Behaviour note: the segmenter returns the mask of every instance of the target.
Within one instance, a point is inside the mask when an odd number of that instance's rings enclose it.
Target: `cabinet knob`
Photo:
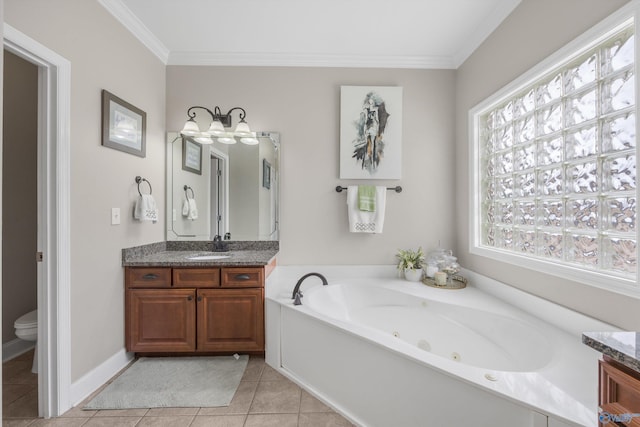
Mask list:
[[[250,280],[250,275],[246,274],[237,274],[235,277],[236,280],[243,281]]]
[[[201,297],[203,296],[198,296],[197,299],[198,302],[201,302],[203,298]]]
[[[153,273],[147,273],[149,274],[145,274],[142,278],[145,280],[153,280],[159,277],[157,275]]]
[[[187,298],[188,301],[192,301],[193,300],[193,296],[189,295]]]

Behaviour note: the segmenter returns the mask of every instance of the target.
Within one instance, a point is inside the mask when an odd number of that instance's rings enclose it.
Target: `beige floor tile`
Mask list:
[[[264,361],[264,358],[251,356],[249,360],[241,381],[259,381],[262,374],[263,370],[266,365]]]
[[[245,421],[246,415],[232,415],[210,416],[203,416],[198,415],[194,419],[190,427],[243,427]]]
[[[135,427],[186,427],[190,426],[193,419],[194,419],[194,415],[189,415],[187,416],[161,416],[163,417],[147,416],[143,417],[140,421]]]
[[[7,405],[3,405],[3,418],[38,418],[37,403],[37,388]]]
[[[256,391],[258,384],[257,382],[251,382],[241,381],[229,406],[223,407],[200,408],[198,415],[213,415],[236,414],[246,414],[248,413]]]
[[[245,422],[244,427],[297,427],[298,423],[298,414],[250,414]]]
[[[141,417],[145,416],[149,409],[119,409],[117,410],[99,410],[93,417]]]
[[[300,412],[302,413],[325,412],[334,412],[332,409],[310,394],[302,389]]]
[[[51,419],[36,419],[33,424],[29,424],[29,427],[72,427],[83,426],[90,419],[76,418],[53,418]]]
[[[265,365],[260,381],[288,381],[288,379],[278,372],[273,368],[265,364]]]
[[[137,425],[142,418],[133,416],[118,416],[114,417],[94,417],[89,419],[86,423],[81,426],[85,427],[133,427]],[[66,420],[74,420],[71,418],[66,418]]]
[[[66,418],[73,418],[77,417],[82,418],[88,418],[93,416],[99,411],[95,410],[83,410],[84,403],[76,406],[72,408],[60,416]]]
[[[25,384],[3,384],[3,390],[2,397],[3,403],[7,404],[11,403],[33,391],[37,389],[37,385]]]
[[[145,417],[153,416],[155,417],[178,416],[195,416],[198,412],[200,408],[194,407],[187,407],[185,408],[152,408],[146,413]]]
[[[258,385],[249,413],[251,414],[260,413],[298,413],[300,406],[301,389],[296,385],[289,381],[261,381]]]
[[[4,419],[2,423],[2,427],[25,427],[33,424],[35,420],[30,418],[28,419]]]
[[[37,374],[32,373],[31,370],[32,367],[30,362],[15,362],[12,366],[5,368],[3,365],[3,384],[32,384],[37,385],[38,378]]]
[[[299,419],[298,427],[349,427],[353,425],[337,413],[301,413]]]

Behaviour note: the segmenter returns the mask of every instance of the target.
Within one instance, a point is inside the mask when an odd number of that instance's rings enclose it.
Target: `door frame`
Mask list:
[[[209,206],[210,236],[212,240],[217,233],[214,229],[214,224],[218,224],[217,215],[221,209],[218,202],[222,199],[222,223],[223,232],[219,233],[222,239],[227,232],[230,232],[229,227],[229,155],[220,150],[216,147],[210,145],[210,154],[209,158],[210,166],[210,183]],[[218,177],[217,172],[212,166],[214,157],[223,165],[217,168],[222,170],[222,175]],[[216,213],[212,208],[214,204],[214,192],[217,198],[216,205]],[[214,190],[214,183],[222,183],[222,185],[216,185],[216,190]]]
[[[70,314],[70,129],[71,65],[68,60],[4,22],[4,49],[38,66],[38,250],[44,254],[43,261],[38,264],[38,353],[33,356],[38,358],[38,415],[45,418],[58,416],[70,409],[71,363]]]

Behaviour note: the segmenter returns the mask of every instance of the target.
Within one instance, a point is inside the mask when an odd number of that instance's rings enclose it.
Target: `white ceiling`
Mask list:
[[[97,0],[166,64],[185,65],[310,66],[408,68],[457,68],[522,0],[515,0],[212,0]]]

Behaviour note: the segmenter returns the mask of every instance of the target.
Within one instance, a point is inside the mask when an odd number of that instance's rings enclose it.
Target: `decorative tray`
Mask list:
[[[432,287],[442,289],[451,289],[453,290],[466,288],[468,281],[465,277],[458,275],[449,276],[445,285],[437,285],[434,279],[426,277],[421,281],[425,284]]]

